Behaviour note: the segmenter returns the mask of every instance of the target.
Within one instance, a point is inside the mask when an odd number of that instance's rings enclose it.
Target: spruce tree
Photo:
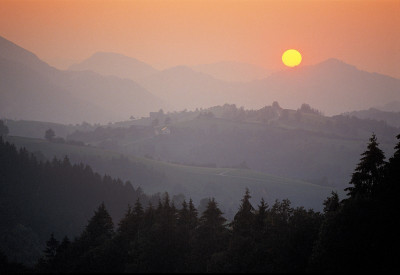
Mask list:
[[[400,134],[398,135],[397,136],[398,142],[395,147],[395,151],[393,155],[389,160],[389,161],[386,166],[385,173],[384,186],[382,186],[382,192],[384,192],[389,198],[393,199],[398,196],[398,194],[400,187]]]
[[[353,174],[349,184],[354,185],[345,189],[345,191],[349,191],[347,195],[352,198],[359,197],[370,197],[372,193],[376,190],[378,186],[381,182],[383,174],[383,168],[385,164],[385,157],[383,152],[378,146],[379,144],[374,133],[372,136],[365,152],[361,154],[362,157]]]
[[[255,213],[255,211],[249,200],[250,200],[251,197],[248,188],[246,188],[245,194],[242,200],[241,199],[242,202],[239,208],[239,210],[234,217],[233,223],[232,224],[234,232],[239,234],[246,235],[250,234],[250,232],[254,223]]]
[[[258,205],[258,209],[255,215],[255,230],[259,233],[265,232],[266,228],[267,212],[269,207],[268,205],[263,198],[262,198],[260,202],[260,205]]]
[[[49,239],[46,243],[46,247],[44,251],[46,261],[48,262],[52,262],[52,261],[55,257],[56,256],[59,245],[59,241],[55,239],[54,235],[52,232],[51,235]]]
[[[254,209],[249,200],[251,197],[248,189],[246,188],[245,194],[242,200],[242,202],[237,213],[234,217],[232,224],[233,231],[231,241],[229,247],[228,254],[228,258],[230,263],[227,267],[227,271],[238,272],[244,272],[248,271],[250,267],[254,266],[254,247],[255,249],[254,240],[254,222],[255,216]]]
[[[268,230],[267,223],[269,207],[268,203],[265,202],[263,198],[262,198],[259,205],[255,215],[254,224],[254,266],[252,269],[253,272],[270,272],[270,268],[268,267],[269,261],[269,251],[270,249],[268,239]]]
[[[197,272],[211,272],[211,261],[212,257],[225,250],[227,245],[228,237],[225,225],[226,219],[222,216],[222,212],[219,208],[214,198],[209,200],[206,210],[205,210],[199,220],[199,225],[196,229],[195,236],[193,257],[198,262],[192,267],[192,271]]]
[[[219,230],[223,228],[224,228],[224,224],[227,220],[221,215],[223,214],[221,210],[218,207],[217,203],[214,198],[211,198],[208,203],[207,208],[203,213],[199,221],[202,227],[213,228],[211,229]]]
[[[331,196],[326,199],[323,203],[324,206],[323,211],[325,214],[332,213],[338,210],[340,205],[338,193],[333,191],[331,192]]]
[[[104,244],[105,240],[110,240],[114,234],[114,227],[112,219],[105,206],[104,203],[101,203],[94,215],[90,220],[83,233],[81,237],[82,241],[90,248],[98,246]]]
[[[195,207],[191,198],[190,197],[189,204],[189,213],[190,225],[191,229],[193,229],[197,226],[198,222],[198,211]]]

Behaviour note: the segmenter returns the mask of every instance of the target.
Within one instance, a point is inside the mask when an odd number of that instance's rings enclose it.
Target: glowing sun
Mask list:
[[[284,52],[282,56],[282,61],[285,65],[289,67],[293,67],[297,66],[301,63],[302,59],[300,52],[294,49],[289,49]]]

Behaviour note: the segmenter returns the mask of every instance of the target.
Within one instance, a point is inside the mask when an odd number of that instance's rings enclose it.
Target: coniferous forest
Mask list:
[[[46,238],[45,247],[31,267],[10,261],[2,250],[0,265],[2,272],[251,272],[386,272],[396,269],[399,240],[397,229],[397,197],[400,179],[400,141],[396,145],[394,154],[387,160],[377,141],[377,137],[373,134],[352,175],[345,199],[341,200],[335,191],[324,201],[322,213],[300,207],[292,207],[289,200],[276,201],[271,206],[262,199],[257,205],[250,204],[251,190],[246,189],[233,221],[226,221],[214,198],[210,198],[204,211],[200,214],[191,200],[175,205],[168,194],[150,197],[133,188],[131,184],[94,173],[89,166],[71,164],[68,159],[41,162],[24,149],[18,150],[14,146],[0,139],[1,215],[2,249],[7,248],[7,242],[13,242],[8,246],[35,244]],[[87,209],[95,210],[84,228],[78,228]],[[110,211],[119,212],[120,220],[113,220]],[[65,232],[65,237],[56,238],[52,231]],[[106,198],[100,205],[92,205],[99,197]],[[66,234],[76,233],[72,238]]]

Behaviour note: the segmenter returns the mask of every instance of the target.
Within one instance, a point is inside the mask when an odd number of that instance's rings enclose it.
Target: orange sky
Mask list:
[[[182,64],[192,65],[227,60],[251,63],[275,70],[282,70],[281,54],[288,48],[298,49],[303,55],[303,65],[314,64],[331,57],[338,58],[363,70],[383,73],[400,78],[400,1],[314,1],[236,1],[232,0],[188,1],[161,1],[71,0],[67,1],[55,0],[0,0],[0,35],[35,53],[42,59],[51,65],[62,68],[86,58],[98,51],[108,51],[121,53],[138,59],[148,63],[159,69]]]

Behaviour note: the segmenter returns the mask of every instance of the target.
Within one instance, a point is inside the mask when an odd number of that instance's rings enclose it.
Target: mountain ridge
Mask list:
[[[129,78],[135,81],[137,81],[142,78],[158,72],[158,71],[150,65],[135,58],[126,56],[122,54],[111,52],[96,52],[86,59],[79,63],[71,65],[68,70],[80,71],[87,70],[93,71],[102,75],[110,75],[119,76],[123,78]]]
[[[64,71],[51,67],[29,51],[2,37],[0,37],[0,56],[2,60],[0,70],[1,87],[0,92],[2,101],[0,116],[15,119],[32,119],[68,123],[79,123],[83,121],[104,123],[119,120],[130,117],[131,115],[138,116],[144,115],[153,110],[163,107],[163,102],[133,80],[120,78],[113,76],[105,76],[92,72],[84,72]]]

